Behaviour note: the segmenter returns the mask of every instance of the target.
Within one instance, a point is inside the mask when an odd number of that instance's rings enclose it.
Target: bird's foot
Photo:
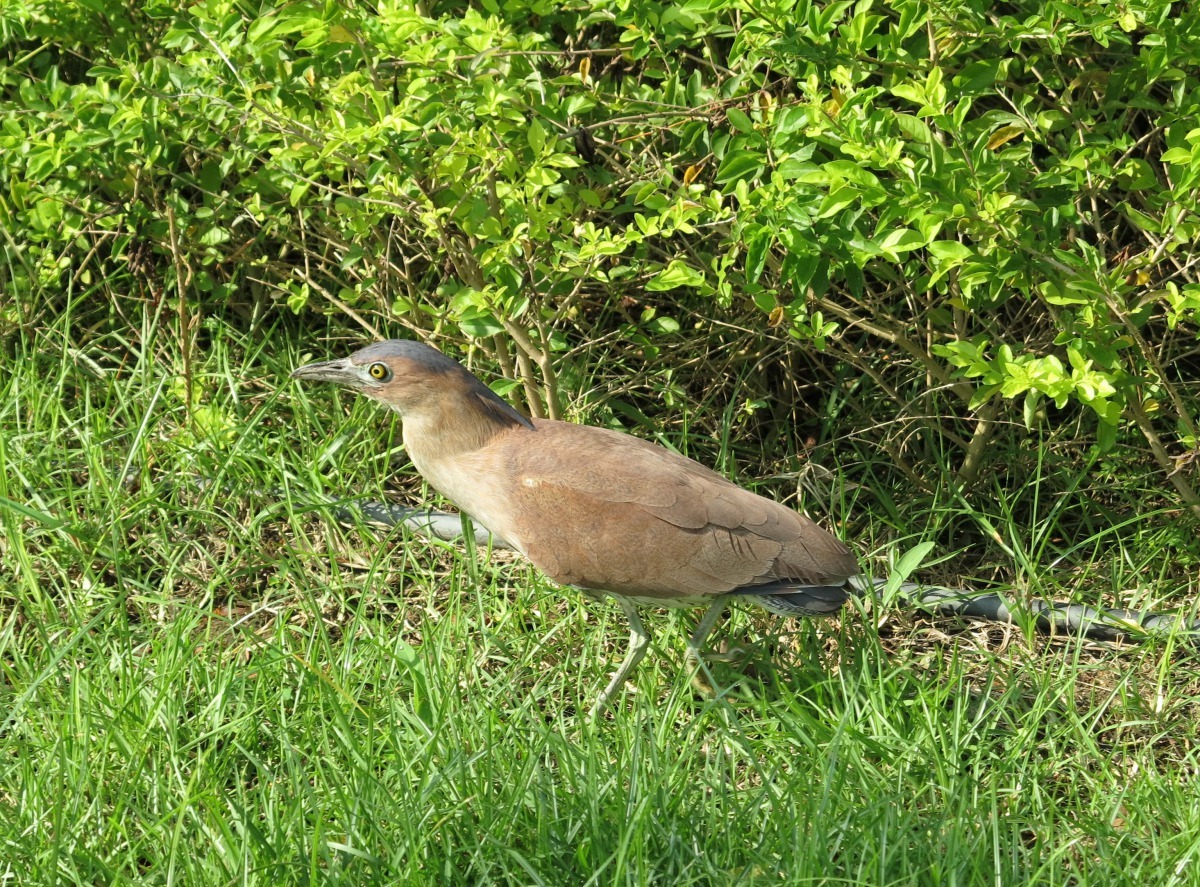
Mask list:
[[[691,679],[691,685],[696,692],[701,696],[707,699],[715,699],[719,693],[714,683],[705,668],[694,672]]]
[[[749,650],[744,645],[730,645],[728,641],[723,640],[717,645],[717,649],[709,651],[703,654],[703,659],[708,662],[718,662],[727,664],[738,665],[745,661],[749,656]]]
[[[693,647],[689,647],[686,656],[688,666],[691,673],[691,686],[702,696],[709,699],[716,698],[719,694],[719,688],[706,661],[709,657],[701,653]]]

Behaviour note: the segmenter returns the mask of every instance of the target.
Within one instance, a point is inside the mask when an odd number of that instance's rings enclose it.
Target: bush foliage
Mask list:
[[[533,413],[558,415],[611,358],[668,398],[736,384],[750,413],[768,403],[777,428],[818,406],[839,428],[879,442],[910,482],[928,485],[927,458],[947,451],[964,486],[979,478],[999,440],[1049,433],[1094,459],[1154,460],[1163,494],[1196,508],[1199,386],[1200,10],[1164,0],[1074,3],[1046,0],[859,3],[798,0],[540,2],[255,4],[217,0],[190,4],[14,0],[0,21],[0,212],[4,339],[74,305],[81,337],[105,324],[141,329],[146,313],[165,312],[186,352],[203,333],[203,317],[228,310],[332,315],[371,334],[408,330],[477,347],[515,380]]]

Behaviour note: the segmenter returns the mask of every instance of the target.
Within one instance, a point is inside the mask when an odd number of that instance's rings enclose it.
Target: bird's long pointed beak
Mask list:
[[[297,368],[290,374],[291,378],[309,381],[330,382],[341,384],[352,384],[358,380],[358,376],[349,358],[343,358],[334,360],[310,363]]]

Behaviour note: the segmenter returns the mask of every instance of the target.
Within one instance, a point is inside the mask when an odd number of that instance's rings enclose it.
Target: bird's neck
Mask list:
[[[422,409],[404,414],[403,422],[403,440],[407,451],[418,471],[428,479],[439,473],[439,467],[486,447],[499,435],[514,432],[524,432],[532,428],[527,419],[512,411],[516,419],[497,410],[494,406],[480,399],[450,395]]]

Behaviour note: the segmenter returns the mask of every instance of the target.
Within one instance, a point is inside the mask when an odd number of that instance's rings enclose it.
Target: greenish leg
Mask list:
[[[626,598],[618,597],[617,601],[621,606],[628,620],[630,628],[629,644],[625,658],[606,687],[600,694],[589,713],[589,718],[594,719],[598,713],[611,699],[618,689],[622,687],[628,676],[644,657],[649,647],[650,637],[643,625],[635,605]]]
[[[688,640],[686,658],[693,672],[692,685],[701,693],[710,697],[716,695],[716,685],[712,675],[702,656],[704,645],[716,622],[725,610],[726,601],[723,597],[715,600],[707,609]]]

